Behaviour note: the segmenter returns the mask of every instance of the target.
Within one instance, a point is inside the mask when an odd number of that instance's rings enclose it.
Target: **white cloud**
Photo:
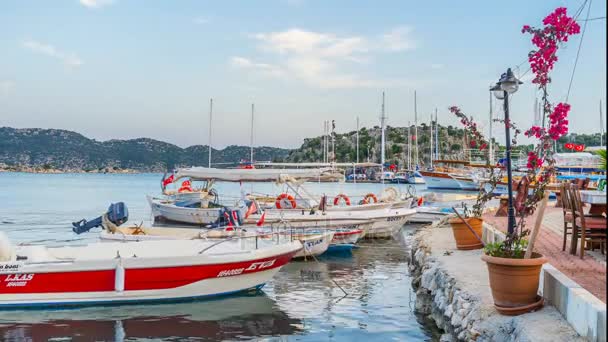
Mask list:
[[[64,52],[49,44],[39,42],[32,40],[27,40],[22,43],[23,47],[24,47],[34,52],[54,58],[58,59],[68,66],[73,67],[79,67],[85,63],[76,55],[72,53],[68,53]]]
[[[111,4],[115,1],[113,0],[80,0],[80,3],[84,6],[90,8],[100,8]]]
[[[395,84],[399,81],[365,79],[357,74],[341,71],[345,67],[362,63],[368,60],[373,51],[393,52],[413,48],[413,44],[406,39],[407,33],[403,27],[399,27],[382,36],[378,39],[371,39],[360,36],[339,36],[335,34],[310,31],[294,28],[278,32],[260,33],[250,36],[260,43],[259,48],[263,51],[278,55],[280,60],[279,64],[254,63],[243,57],[233,57],[230,65],[246,68],[260,70],[273,70],[274,75],[291,75],[311,85],[324,88],[374,87],[389,83]]]
[[[11,81],[5,80],[0,80],[0,95],[2,95],[6,94],[15,87],[15,83]]]
[[[430,65],[431,69],[442,69],[446,66],[444,64],[438,63],[434,63]]]
[[[257,63],[243,57],[235,56],[230,59],[230,65],[235,68],[240,69],[247,69],[257,71],[267,75],[273,76],[277,77],[282,76],[284,71],[279,67],[270,64],[262,63]]]
[[[415,44],[411,36],[412,28],[405,26],[401,26],[395,28],[388,32],[382,35],[381,39],[383,44],[380,46],[389,51],[400,51],[409,50],[415,48]]]

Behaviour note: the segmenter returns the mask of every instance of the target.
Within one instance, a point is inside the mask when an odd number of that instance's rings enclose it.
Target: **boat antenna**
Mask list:
[[[208,150],[209,148],[208,155],[208,168],[211,168],[211,163],[212,143],[212,120],[213,104],[213,100],[211,97],[210,101],[209,118],[209,135]]]

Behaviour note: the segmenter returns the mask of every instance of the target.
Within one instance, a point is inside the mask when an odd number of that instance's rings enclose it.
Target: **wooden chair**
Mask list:
[[[514,207],[517,215],[521,215],[521,212],[525,210],[525,203],[528,197],[529,189],[529,180],[527,176],[523,176],[518,183],[514,190],[516,190],[517,194],[514,199]],[[526,216],[530,213],[525,213]]]
[[[573,206],[574,222],[572,234],[573,234],[573,242],[576,246],[579,236],[581,241],[580,246],[580,258],[583,260],[586,243],[589,242],[591,247],[595,243],[599,243],[601,252],[603,255],[606,247],[606,237],[607,223],[606,218],[599,216],[585,216],[579,190],[577,186],[573,185],[570,189],[569,193],[573,201]]]
[[[566,247],[567,236],[572,234],[573,227],[574,221],[574,213],[572,201],[571,197],[569,195],[572,184],[569,182],[562,182],[560,185],[560,192],[561,196],[559,201],[561,205],[563,213],[563,226],[564,224],[563,233],[563,245],[562,250],[565,251]]]

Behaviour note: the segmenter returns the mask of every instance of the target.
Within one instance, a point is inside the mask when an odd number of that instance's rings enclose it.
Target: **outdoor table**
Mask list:
[[[606,212],[607,207],[606,196],[606,192],[602,191],[594,190],[580,190],[581,202],[590,204],[591,206],[588,214],[597,215],[601,215]],[[577,245],[578,241],[576,232],[573,232],[572,236],[570,254],[576,254]]]
[[[607,205],[606,198],[606,192],[602,191],[592,190],[581,190],[580,193],[582,202],[587,203],[591,205],[589,212],[589,214],[597,215],[601,215],[602,213],[606,212]]]

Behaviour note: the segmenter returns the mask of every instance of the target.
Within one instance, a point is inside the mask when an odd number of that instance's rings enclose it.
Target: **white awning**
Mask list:
[[[331,168],[309,169],[223,169],[199,167],[193,167],[189,168],[181,168],[176,170],[175,175],[176,179],[183,178],[190,178],[196,180],[211,180],[237,182],[239,181],[248,182],[256,182],[285,181],[291,179],[300,180],[339,179],[344,178],[342,174],[336,172]]]

